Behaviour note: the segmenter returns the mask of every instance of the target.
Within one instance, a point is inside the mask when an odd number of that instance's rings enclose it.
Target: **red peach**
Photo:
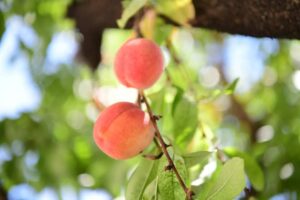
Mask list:
[[[153,139],[154,135],[154,128],[151,122],[149,115],[141,110],[138,106],[132,103],[124,102],[120,102],[110,106],[103,111],[98,118],[95,123],[94,128],[94,140],[98,147],[105,153],[109,156],[115,159],[127,159],[133,157],[137,155],[142,151],[150,144]]]
[[[153,41],[146,39],[139,38],[137,39],[132,39],[128,41],[121,47],[117,53],[115,60],[115,72],[118,79],[124,86],[140,89],[145,89],[151,87],[159,78],[163,71],[163,56],[161,51],[159,47]]]

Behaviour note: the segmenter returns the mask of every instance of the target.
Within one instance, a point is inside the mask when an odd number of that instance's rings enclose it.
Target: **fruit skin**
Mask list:
[[[135,39],[131,39],[124,43],[117,53],[115,60],[115,72],[118,79],[124,86],[140,89],[145,89],[151,87],[159,78],[163,71],[163,56],[161,51],[159,47],[153,41],[146,39],[140,38]]]
[[[120,102],[110,106],[103,111],[98,118],[95,123],[94,128],[94,140],[98,147],[105,153],[109,156],[117,160],[126,159],[133,157],[137,155],[142,151],[152,142],[154,135],[154,128],[152,124],[148,114],[144,112],[136,105],[131,103],[125,102]]]

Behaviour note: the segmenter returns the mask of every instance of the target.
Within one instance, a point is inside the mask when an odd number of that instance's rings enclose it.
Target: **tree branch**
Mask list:
[[[192,200],[193,193],[191,189],[190,189],[186,186],[177,169],[172,159],[167,150],[167,147],[170,146],[166,144],[163,139],[157,125],[157,118],[153,113],[151,108],[143,92],[141,91],[140,90],[140,95],[147,108],[147,110],[150,116],[151,121],[155,129],[155,135],[159,143],[160,143],[161,149],[165,155],[168,161],[168,166],[165,168],[168,170],[173,170],[181,186],[186,194],[186,198],[189,200]]]
[[[233,34],[239,34],[258,37],[287,38],[290,39],[300,39],[300,0],[294,0],[285,1],[279,0],[248,0],[244,1],[238,0],[193,0],[196,13],[195,19],[190,22],[192,26],[196,27],[212,29],[221,32],[225,32]],[[107,28],[117,28],[116,20],[120,18],[122,10],[121,0],[93,0],[75,1],[68,7],[67,16],[75,20],[76,26],[83,35],[80,52],[85,61],[89,64],[92,69],[96,69],[101,59],[100,52],[102,32]],[[160,17],[168,23],[178,26],[180,25],[174,22],[166,16],[160,15]],[[127,28],[132,28],[134,25],[132,18],[127,24]]]
[[[285,38],[294,39],[300,39],[300,1],[296,0],[283,1],[281,0],[248,0],[244,1],[238,0],[193,0],[196,12],[196,19],[191,22],[192,26],[207,28],[223,32],[259,37]]]

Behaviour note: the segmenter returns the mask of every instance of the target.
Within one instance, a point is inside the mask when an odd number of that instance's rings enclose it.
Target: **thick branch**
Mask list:
[[[67,17],[74,19],[76,27],[83,36],[80,49],[80,57],[88,64],[91,69],[95,70],[101,60],[101,55],[100,51],[102,35],[104,29],[109,28],[117,27],[116,21],[121,15],[122,8],[120,0],[88,0],[80,1],[74,0],[72,4],[69,5],[67,13]]]
[[[233,34],[239,34],[260,37],[287,38],[292,39],[300,39],[300,0],[288,0],[284,1],[280,0],[193,0],[196,12],[196,18],[190,23],[195,27],[199,27],[211,29],[221,32],[225,32]],[[121,17],[122,9],[121,0],[91,0],[75,1],[69,6],[67,15],[75,20],[76,26],[83,35],[83,40],[81,46],[81,54],[91,68],[96,69],[101,60],[100,53],[102,31],[106,28],[117,28],[116,20]],[[132,20],[127,25],[128,28],[133,26]],[[168,24],[173,22],[164,17]]]
[[[192,22],[193,26],[213,29],[222,32],[226,32],[234,34],[238,34],[261,37],[300,39],[300,1],[296,0],[236,0],[192,0],[196,9],[196,19]]]

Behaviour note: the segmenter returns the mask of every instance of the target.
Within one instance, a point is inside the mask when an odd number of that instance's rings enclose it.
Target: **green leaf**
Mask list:
[[[148,159],[143,159],[129,180],[125,194],[126,200],[137,200],[142,199],[144,191],[149,183],[156,177],[157,173],[158,163],[160,163],[156,160],[157,161],[146,160]]]
[[[164,89],[162,89],[157,92],[153,93],[147,96],[150,98],[151,102],[151,107],[152,111],[156,114],[161,115],[164,113],[164,107],[166,106],[165,103],[165,97],[166,89],[162,88]]]
[[[153,0],[154,5],[155,5],[158,12],[163,14],[167,16],[171,19],[178,23],[183,25],[187,24],[187,22],[195,17],[195,10],[191,0]]]
[[[239,80],[239,78],[236,78],[235,80],[224,88],[222,89],[218,89],[214,90],[212,94],[211,93],[210,98],[213,99],[211,100],[216,99],[222,95],[228,95],[233,94],[235,90]]]
[[[174,27],[172,25],[168,24],[165,23],[165,21],[159,18],[157,18],[154,30],[154,39],[156,43],[161,45],[162,44],[166,41],[168,37],[170,37],[171,34],[174,29]]]
[[[204,200],[206,197],[208,193],[218,178],[221,171],[223,167],[223,165],[220,160],[216,160],[216,168],[211,176],[206,178],[203,184],[196,186],[192,186],[192,191],[196,193],[195,198],[197,200]]]
[[[174,122],[173,129],[173,133],[175,137],[177,142],[187,141],[188,139],[186,138],[191,138],[197,127],[198,121],[198,116],[197,105],[184,97],[183,96],[180,100],[175,97],[175,105],[173,111],[173,119],[175,123]]]
[[[225,163],[218,176],[214,183],[213,183],[204,199],[209,200],[232,200],[242,192],[246,184],[246,180],[244,172],[244,161],[240,158],[235,157]]]
[[[185,193],[181,187],[175,174],[172,170],[165,170],[165,168],[168,164],[168,162],[165,156],[161,158],[159,166],[158,181],[159,200],[185,200]],[[173,154],[172,150],[168,149],[170,155],[173,160],[178,171],[180,175],[184,181],[185,183],[187,180],[187,173],[184,161],[182,157]]]
[[[142,8],[148,1],[149,0],[132,0],[125,9],[122,14],[121,18],[118,21],[117,19],[117,23],[120,28],[124,28],[128,20]]]
[[[180,64],[176,63],[174,59],[171,59],[171,61],[166,69],[169,75],[173,86],[177,87],[183,90],[184,91],[190,90],[197,82],[197,79],[198,75],[196,71],[190,67],[187,66],[183,63]]]
[[[181,100],[183,97],[184,92],[180,87],[176,87],[175,85],[176,90],[176,94],[173,101],[172,110],[172,115],[174,115],[175,108],[176,108],[178,104]]]
[[[258,164],[254,158],[247,154],[239,151],[234,148],[226,148],[223,150],[225,154],[231,157],[240,157],[244,159],[245,164],[245,168],[246,174],[247,174],[252,185],[256,190],[261,191],[264,189],[264,177],[263,172]]]
[[[235,80],[226,87],[224,93],[228,95],[231,94],[235,91],[237,84],[239,80],[239,78],[236,78]]]
[[[143,200],[156,200],[158,197],[158,185],[157,178],[155,178],[147,187],[144,192],[143,196]]]
[[[212,152],[204,151],[198,151],[200,152],[195,152],[188,154],[186,154],[182,156],[184,160],[187,167],[188,168],[198,164],[200,164],[202,165],[207,162],[209,157],[210,157],[211,153]]]
[[[172,85],[185,91],[187,90],[189,85],[188,85],[187,81],[182,75],[182,73],[179,66],[172,60],[166,69],[170,77],[172,84]]]

